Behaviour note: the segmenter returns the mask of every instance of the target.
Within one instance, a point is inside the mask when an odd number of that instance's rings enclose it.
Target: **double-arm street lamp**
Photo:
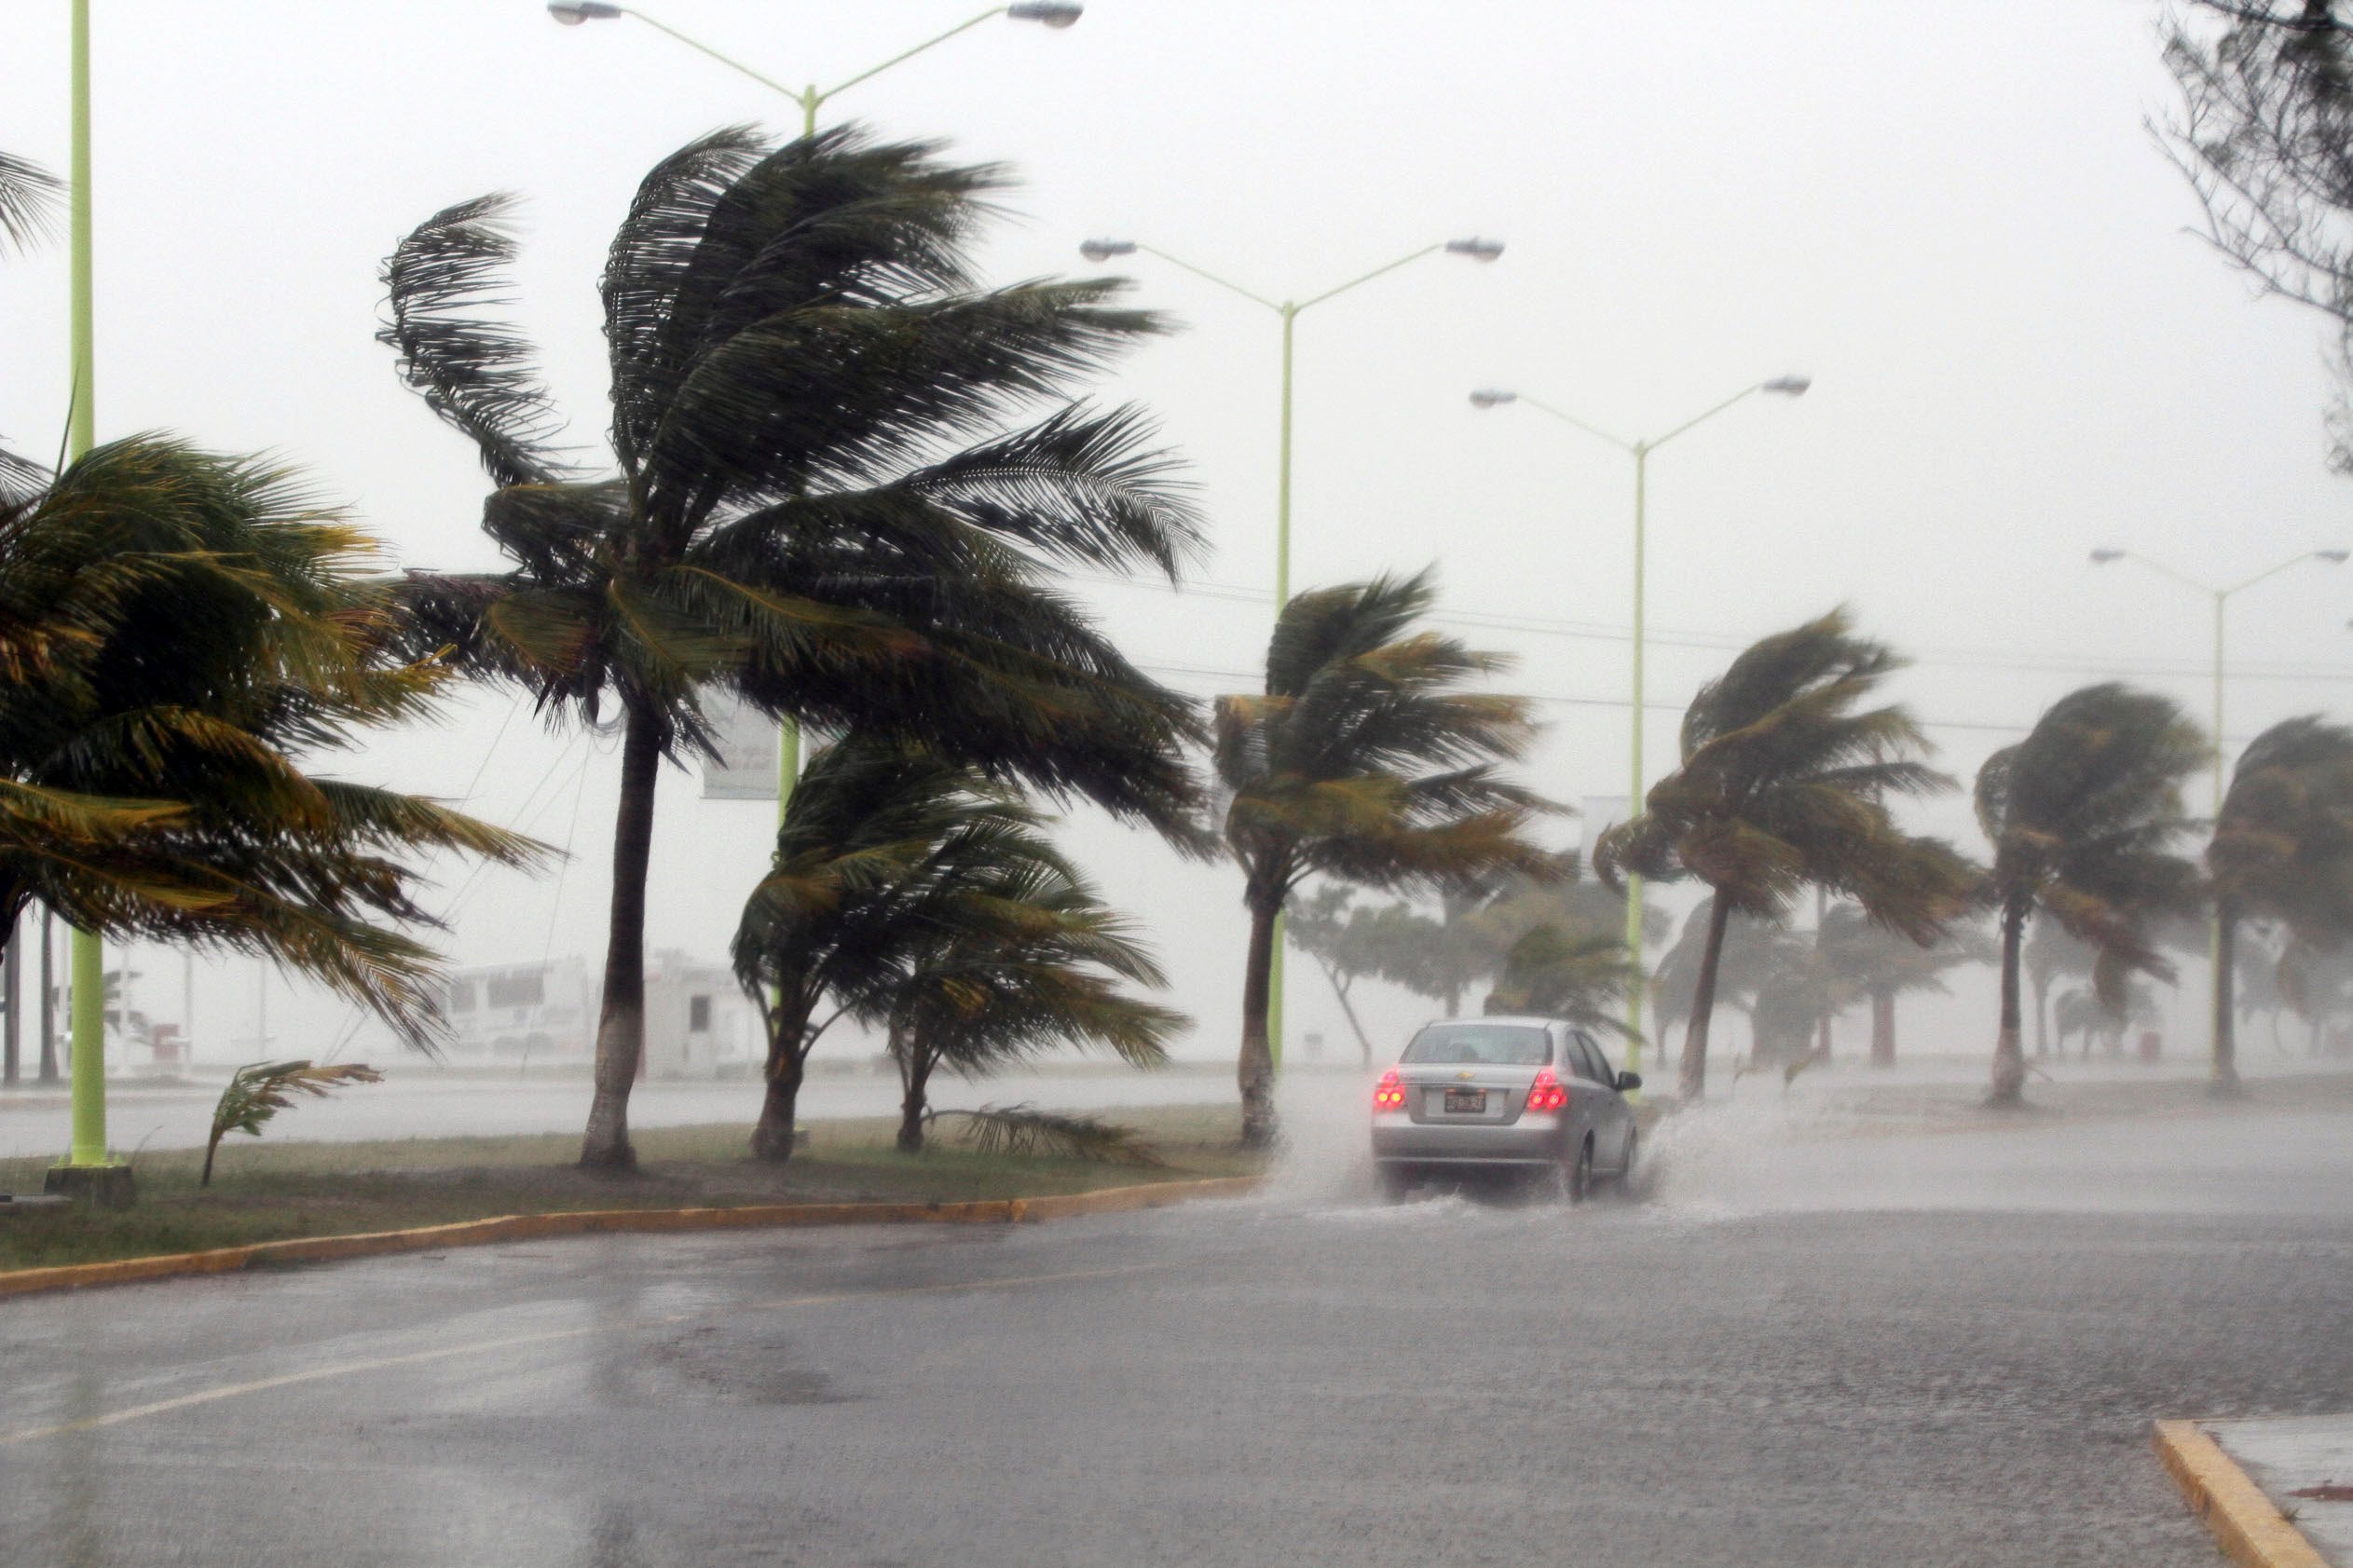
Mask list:
[[[2214,815],[2219,818],[2226,783],[2224,728],[2225,707],[2225,626],[2227,603],[2233,596],[2311,560],[2336,566],[2347,561],[2349,552],[2339,548],[2301,552],[2243,580],[2222,586],[2203,582],[2138,552],[2103,546],[2089,552],[2095,566],[2128,559],[2196,593],[2209,597],[2212,605],[2212,700],[2211,730]],[[2218,909],[2209,915],[2209,969],[2214,1007],[2222,1006],[2220,920]],[[2223,1025],[2218,1015],[2214,1025],[2218,1030]]]
[[[1650,452],[1757,393],[1796,397],[1807,391],[1812,380],[1803,375],[1787,375],[1752,385],[1653,438],[1626,439],[1537,399],[1506,389],[1483,388],[1469,394],[1473,406],[1483,410],[1513,403],[1523,404],[1629,454],[1634,461],[1634,555],[1632,647],[1632,702],[1628,820],[1640,814],[1645,795],[1644,734],[1644,661],[1645,655],[1647,464]],[[1636,876],[1628,878],[1626,944],[1629,972],[1627,1070],[1640,1071],[1644,984],[1643,955],[1644,881]]]
[[[833,97],[998,16],[1039,24],[1053,30],[1068,29],[1080,19],[1084,7],[1074,0],[1019,0],[987,8],[964,21],[824,89],[814,84],[798,90],[760,73],[639,9],[599,0],[550,0],[547,8],[556,21],[571,27],[592,21],[633,18],[801,105],[803,136],[814,134],[819,108]],[[780,724],[777,798],[780,821],[788,803],[800,769],[800,734],[797,725],[787,719]]]
[[[635,7],[592,0],[550,0],[547,9],[561,24],[576,26],[587,21],[632,17],[797,102],[803,108],[803,134],[814,133],[818,111],[829,99],[998,16],[1036,22],[1054,30],[1068,28],[1079,20],[1084,7],[1074,0],[1019,0],[990,8],[864,71],[823,89],[814,82],[798,90],[770,77]]]
[[[1295,322],[1301,313],[1428,256],[1443,252],[1487,264],[1498,258],[1505,248],[1500,240],[1471,236],[1428,244],[1340,284],[1303,299],[1275,300],[1159,249],[1126,239],[1096,238],[1082,241],[1080,252],[1095,264],[1134,253],[1147,254],[1202,279],[1276,314],[1281,322],[1281,346],[1275,582],[1275,607],[1278,618],[1290,599],[1293,402]],[[1270,1057],[1278,1071],[1282,1058],[1284,991],[1284,928],[1279,913],[1275,930],[1269,978],[1268,1027]]]
[[[1278,617],[1289,600],[1293,448],[1293,406],[1295,324],[1299,314],[1425,257],[1443,252],[1486,263],[1498,259],[1505,246],[1499,240],[1472,237],[1430,243],[1340,284],[1302,300],[1274,300],[1166,252],[1129,239],[1096,238],[1085,240],[1079,248],[1084,258],[1096,263],[1138,252],[1160,259],[1277,314],[1281,323],[1281,350],[1275,599]]]

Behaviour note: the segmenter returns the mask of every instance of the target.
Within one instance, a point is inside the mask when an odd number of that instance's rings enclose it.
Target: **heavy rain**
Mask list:
[[[2353,1563],[2353,7],[2336,0],[1361,4],[1035,0],[406,0],[401,7],[40,0],[11,14],[0,143],[0,1565],[1314,1564]]]

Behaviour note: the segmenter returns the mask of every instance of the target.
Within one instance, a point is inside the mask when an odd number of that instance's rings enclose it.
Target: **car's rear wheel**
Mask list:
[[[1616,1180],[1620,1193],[1627,1195],[1632,1195],[1636,1166],[1638,1140],[1636,1133],[1629,1131],[1626,1137],[1622,1165]]]
[[[1571,1205],[1582,1204],[1590,1194],[1594,1184],[1594,1144],[1589,1137],[1580,1143],[1574,1162],[1566,1178],[1566,1197]]]
[[[1412,1168],[1401,1165],[1383,1163],[1375,1166],[1375,1182],[1376,1194],[1383,1203],[1392,1204],[1402,1201],[1409,1193],[1412,1182]]]

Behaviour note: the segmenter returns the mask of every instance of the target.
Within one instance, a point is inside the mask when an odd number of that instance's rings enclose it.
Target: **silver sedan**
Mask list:
[[[1613,1070],[1590,1034],[1560,1021],[1522,1016],[1433,1022],[1419,1031],[1375,1088],[1371,1139],[1376,1176],[1385,1195],[1401,1196],[1417,1175],[1449,1169],[1516,1170],[1548,1179],[1571,1202],[1582,1201],[1601,1177],[1622,1180],[1633,1172],[1637,1138],[1635,1117],[1624,1093],[1639,1086],[1639,1076]]]

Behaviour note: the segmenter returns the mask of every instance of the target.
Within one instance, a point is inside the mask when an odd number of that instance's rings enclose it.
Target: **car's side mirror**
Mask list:
[[[1641,1075],[1635,1072],[1621,1070],[1616,1076],[1615,1087],[1621,1092],[1635,1090],[1641,1088],[1643,1081]]]

